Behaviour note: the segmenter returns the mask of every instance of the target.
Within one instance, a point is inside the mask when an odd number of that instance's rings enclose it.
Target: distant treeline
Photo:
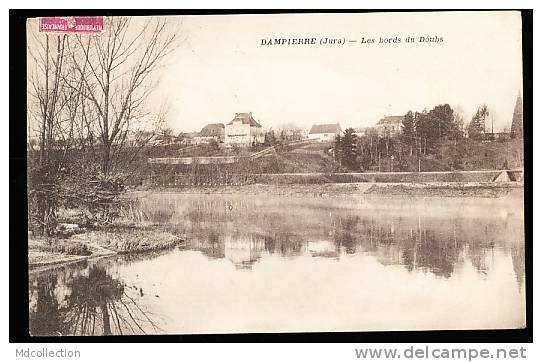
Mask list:
[[[447,104],[435,106],[431,111],[424,110],[420,112],[409,111],[404,115],[401,133],[380,133],[370,128],[364,136],[358,136],[352,128],[346,129],[344,134],[336,137],[333,147],[334,158],[342,170],[412,171],[468,170],[475,169],[493,169],[513,167],[523,167],[522,127],[516,126],[522,123],[514,111],[513,132],[485,133],[489,113],[485,105],[479,107],[469,124],[465,127],[462,115],[456,112]],[[496,146],[492,143],[502,143]]]

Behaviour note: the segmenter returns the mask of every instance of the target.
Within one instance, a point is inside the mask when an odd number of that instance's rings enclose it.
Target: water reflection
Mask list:
[[[82,335],[143,334],[160,330],[153,318],[152,313],[146,312],[139,299],[143,296],[143,290],[135,286],[128,286],[110,274],[105,266],[96,264],[85,266],[80,266],[75,270],[71,267],[66,267],[32,276],[30,287],[30,331],[32,335]]]
[[[30,327],[33,335],[91,335],[157,333],[200,333],[276,331],[381,330],[393,329],[517,327],[524,321],[525,256],[521,200],[414,200],[351,198],[337,199],[215,195],[154,195],[140,200],[133,210],[138,219],[162,224],[164,228],[186,236],[187,244],[182,249],[120,257],[30,275]],[[329,313],[329,305],[335,306],[341,313]]]
[[[524,284],[525,272],[525,252],[524,243],[519,245],[513,245],[511,250],[511,254],[513,266],[519,291],[521,292]]]
[[[249,269],[265,255],[276,254],[285,257],[290,257],[308,254],[316,257],[339,258],[343,255],[366,253],[372,255],[383,265],[401,265],[411,272],[416,271],[429,272],[439,277],[450,278],[456,268],[461,267],[465,261],[469,262],[480,275],[486,274],[491,267],[494,248],[508,249],[515,258],[514,267],[519,283],[523,281],[524,265],[519,264],[523,259],[522,215],[506,209],[500,217],[486,214],[484,209],[480,210],[480,205],[470,205],[474,215],[469,215],[468,205],[445,206],[436,212],[427,207],[428,201],[393,203],[382,205],[349,200],[330,201],[315,199],[291,200],[287,198],[262,200],[257,197],[222,197],[185,195],[181,197],[160,197],[143,200],[140,206],[149,215],[159,215],[151,221],[177,226],[187,235],[188,248],[199,251],[211,258],[227,258],[239,269]]]

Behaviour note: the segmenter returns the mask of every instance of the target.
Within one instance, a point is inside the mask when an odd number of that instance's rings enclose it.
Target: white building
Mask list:
[[[358,137],[362,137],[367,136],[368,133],[370,129],[369,127],[357,127],[359,128],[354,128],[354,133],[352,133]]]
[[[404,116],[386,116],[378,122],[374,128],[377,132],[380,137],[388,136],[394,136],[400,134],[402,131],[402,125]]]
[[[335,124],[327,124],[313,125],[310,130],[308,136],[308,140],[316,140],[324,142],[330,141],[334,140],[336,136],[342,133],[341,126],[340,128],[339,122]]]
[[[225,126],[225,137],[224,141],[226,146],[233,146],[248,147],[254,144],[259,144],[264,142],[264,133],[262,127],[252,116],[252,112],[247,113],[236,113],[235,118]]]

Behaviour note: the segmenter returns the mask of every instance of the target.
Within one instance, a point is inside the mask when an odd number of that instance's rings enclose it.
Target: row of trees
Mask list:
[[[411,156],[416,148],[421,153],[427,154],[428,150],[433,149],[436,144],[443,140],[456,140],[463,137],[463,120],[462,116],[454,111],[448,104],[444,104],[435,107],[429,111],[416,112],[408,111],[404,117],[403,124],[403,130],[401,136],[403,142],[410,147],[410,154]]]
[[[176,36],[166,18],[151,18],[143,21],[120,17],[106,19],[106,32],[98,36],[68,35],[53,35],[38,33],[29,24],[29,40],[28,115],[29,133],[36,135],[37,144],[29,146],[29,188],[31,221],[39,226],[35,229],[50,235],[54,230],[56,209],[59,205],[76,203],[93,204],[92,208],[107,208],[108,204],[121,189],[122,176],[118,170],[125,170],[135,158],[138,151],[151,141],[164,121],[165,111],[154,113],[149,109],[148,100],[157,83],[153,76],[162,64],[164,59],[175,47]],[[98,186],[89,193],[87,185],[91,181]],[[126,150],[129,143],[139,145]],[[139,128],[148,132],[133,132]],[[142,136],[136,140],[131,135]]]
[[[473,140],[482,140],[486,138],[485,128],[490,115],[487,105],[482,105],[478,107],[470,122],[465,126],[463,117],[461,112],[456,112],[447,104],[441,104],[428,111],[424,110],[420,112],[408,111],[404,116],[402,123],[402,131],[396,135],[389,132],[380,133],[373,129],[368,130],[364,136],[360,137],[355,134],[352,128],[346,129],[343,135],[338,135],[335,140],[333,148],[334,157],[340,168],[345,168],[351,170],[366,170],[376,167],[380,169],[384,159],[390,167],[387,171],[393,170],[393,165],[399,163],[399,167],[405,168],[409,157],[430,157],[436,153],[439,147],[448,141],[458,150],[458,143],[467,137]],[[510,137],[522,137],[522,123],[521,100],[518,96],[518,104],[515,108]],[[459,167],[459,159],[461,155],[458,154],[452,165],[445,165],[451,169]]]
[[[289,142],[302,141],[304,137],[302,129],[293,125],[285,125],[285,126],[276,130],[272,129],[265,132],[264,139],[264,145],[274,145]]]
[[[487,122],[490,117],[490,113],[486,105],[480,105],[477,109],[471,120],[466,130],[469,138],[477,140],[484,139]],[[510,130],[510,139],[523,138],[523,107],[521,95],[518,95],[514,109],[512,119]],[[494,136],[492,129],[491,136]]]
[[[334,156],[340,167],[352,170],[366,170],[378,164],[380,168],[381,159],[385,158],[392,161],[396,158],[400,160],[404,157],[431,153],[434,148],[443,140],[457,140],[463,136],[463,118],[447,104],[435,106],[431,111],[424,110],[420,112],[409,111],[405,114],[402,124],[402,130],[401,134],[379,133],[373,129],[367,131],[365,137],[358,137],[351,128],[345,130],[344,135],[338,135],[334,143]]]

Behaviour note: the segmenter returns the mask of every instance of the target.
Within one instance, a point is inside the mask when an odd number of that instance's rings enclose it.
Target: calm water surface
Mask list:
[[[310,331],[346,331],[435,329],[521,328],[525,319],[524,247],[522,197],[508,197],[499,199],[437,198],[404,199],[397,197],[348,197],[340,198],[231,195],[154,194],[140,199],[141,214],[147,219],[163,224],[165,229],[187,235],[186,246],[157,253],[101,259],[30,274],[30,328],[33,335],[65,335],[171,333],[175,334]]]

